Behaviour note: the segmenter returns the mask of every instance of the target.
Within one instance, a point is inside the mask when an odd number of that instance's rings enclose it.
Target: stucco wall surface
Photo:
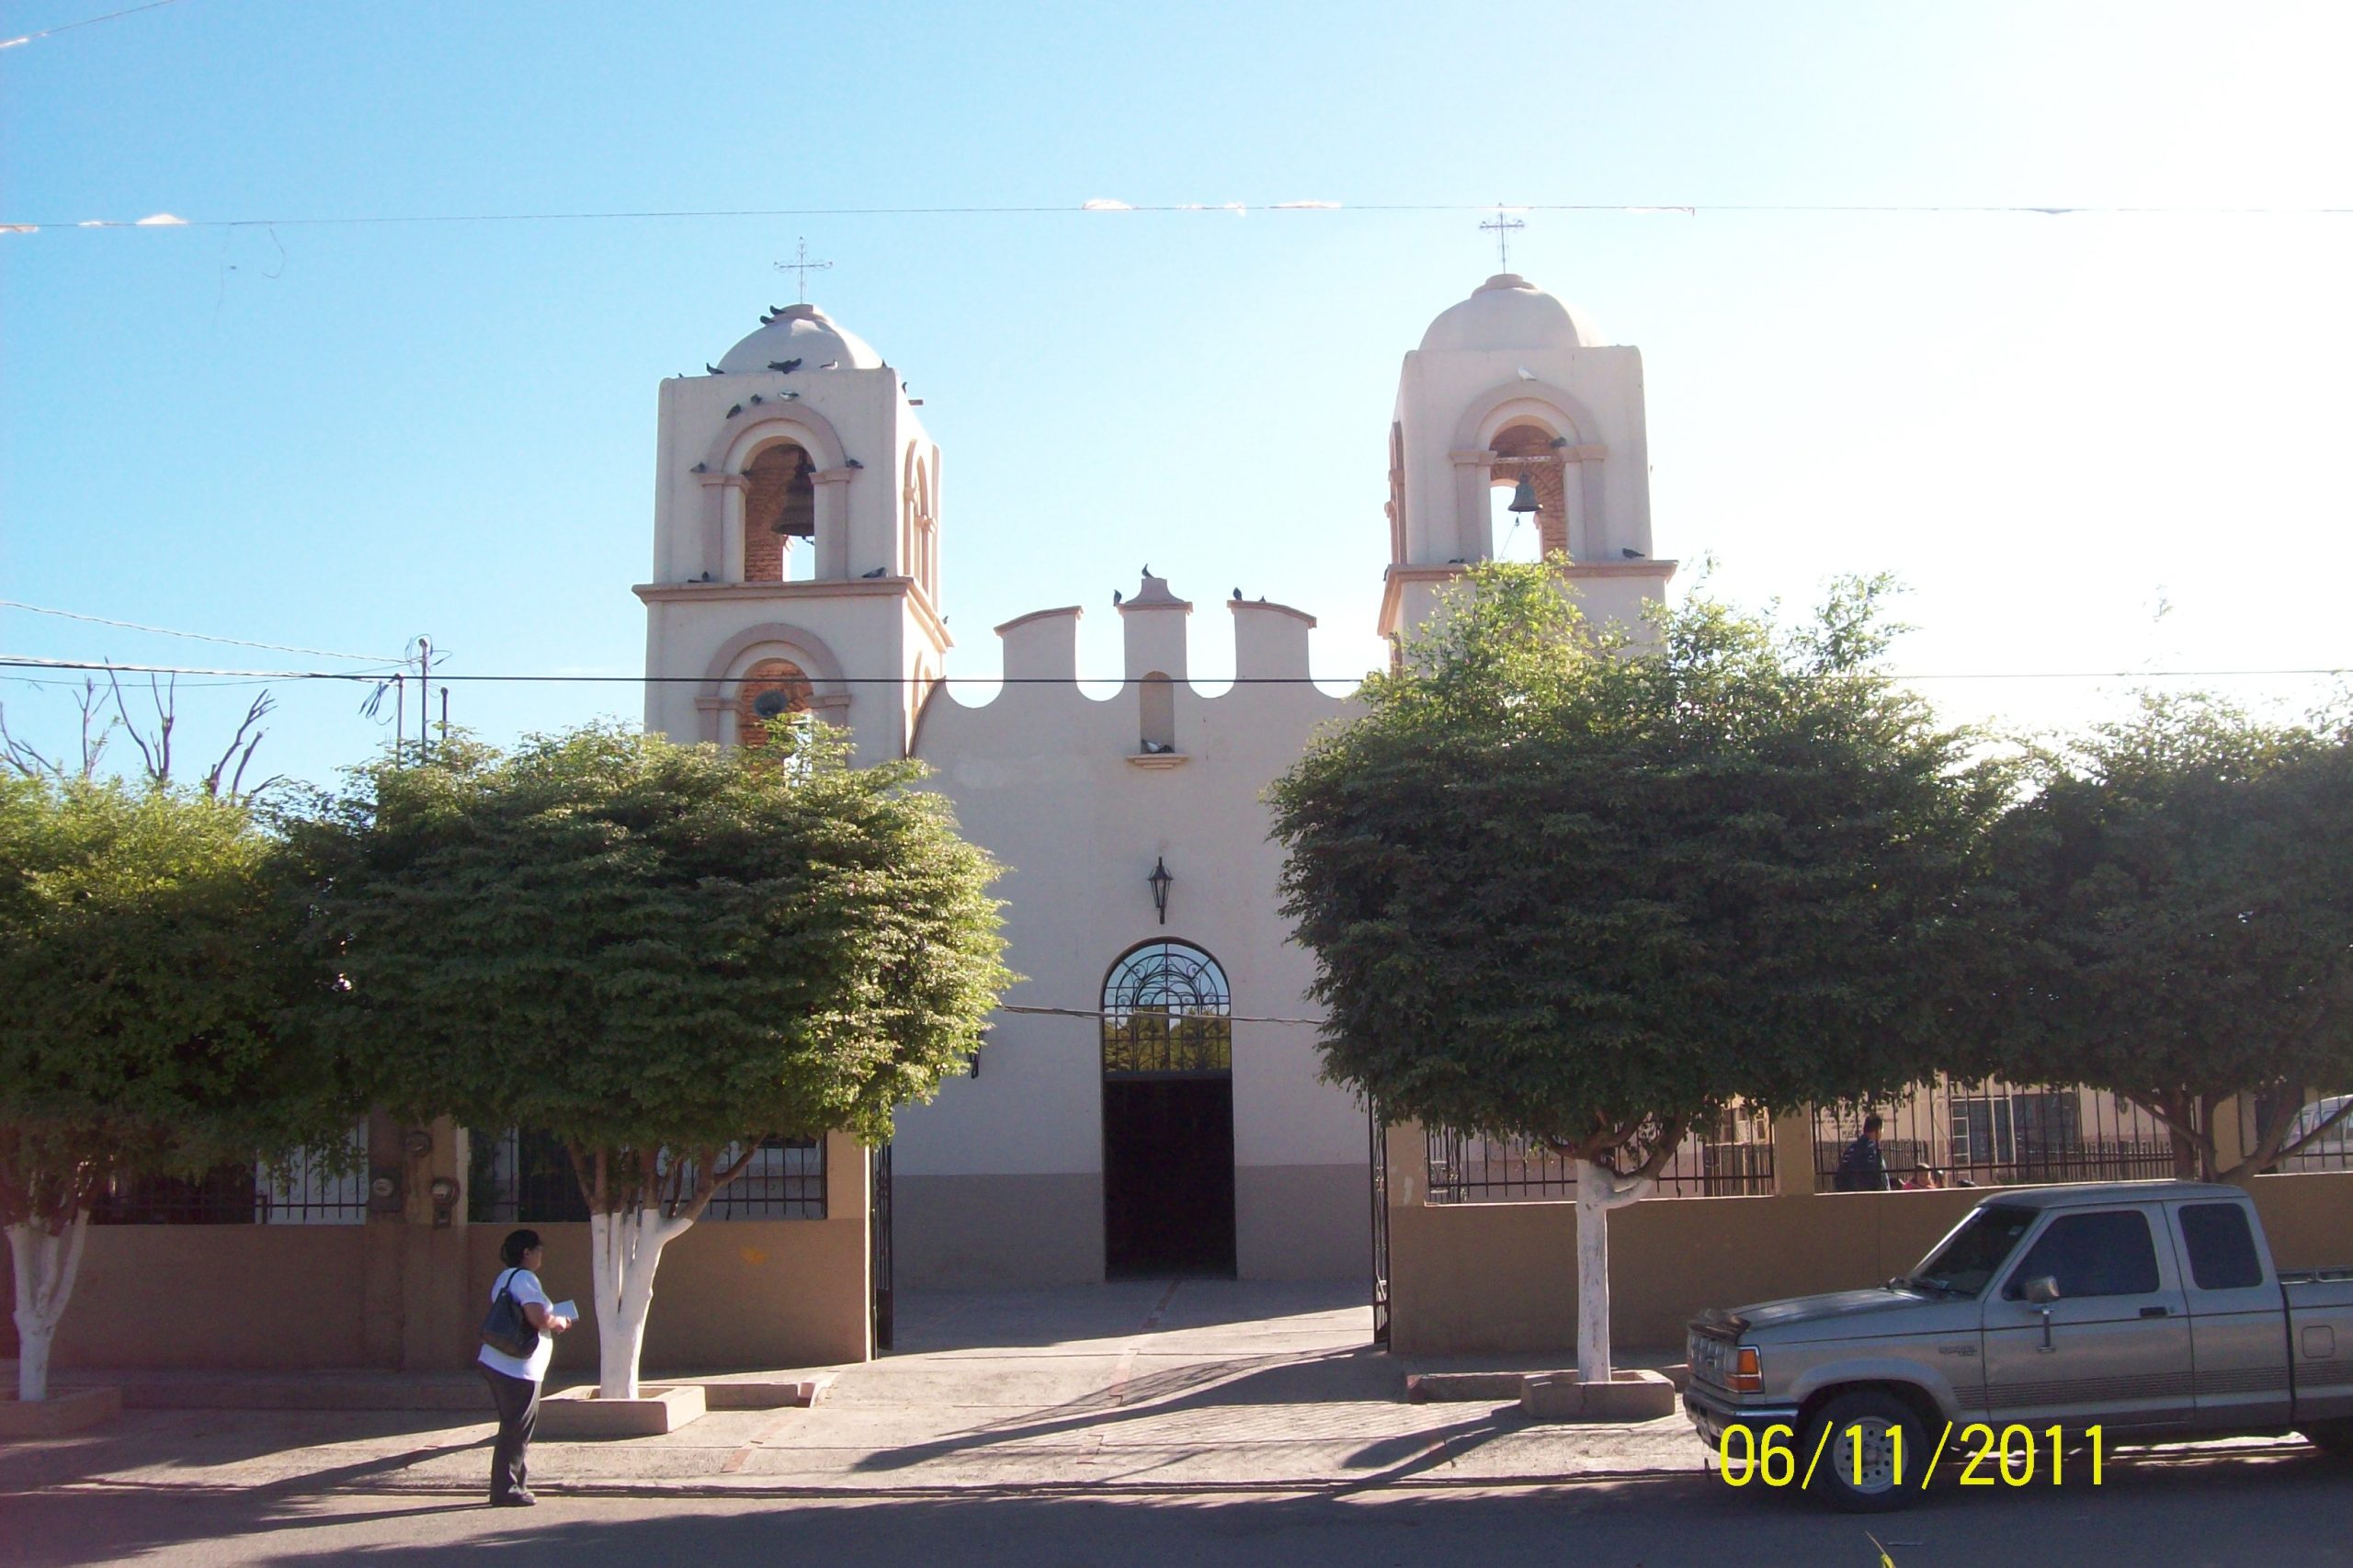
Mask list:
[[[53,1362],[59,1369],[313,1369],[384,1364],[369,1346],[367,1226],[93,1226],[74,1290],[59,1330]],[[13,1279],[6,1254],[0,1251],[0,1281],[13,1301]]]

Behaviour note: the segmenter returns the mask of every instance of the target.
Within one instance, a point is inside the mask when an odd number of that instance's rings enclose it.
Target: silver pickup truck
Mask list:
[[[2283,1274],[2275,1268],[2252,1199],[2236,1187],[2166,1181],[2007,1190],[1984,1198],[1912,1273],[1880,1287],[1706,1312],[1689,1324],[1687,1414],[1730,1464],[1756,1455],[1768,1432],[1782,1445],[1783,1473],[1804,1464],[1810,1491],[1852,1511],[1896,1508],[1920,1498],[1933,1451],[1976,1426],[2039,1435],[2061,1426],[2067,1449],[2298,1431],[2333,1453],[2353,1453],[2353,1268]]]

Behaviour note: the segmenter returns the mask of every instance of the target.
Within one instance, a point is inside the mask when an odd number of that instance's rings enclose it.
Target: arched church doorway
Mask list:
[[[1222,971],[1211,954],[1183,942],[1154,941],[1134,948],[1115,961],[1105,982],[1102,1008],[1103,1123],[1106,1271],[1110,1278],[1175,1274],[1233,1276],[1236,1269],[1230,989]]]

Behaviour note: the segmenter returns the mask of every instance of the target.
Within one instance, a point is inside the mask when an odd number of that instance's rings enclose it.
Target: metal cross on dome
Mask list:
[[[1525,221],[1507,216],[1509,209],[1499,206],[1495,219],[1482,222],[1479,226],[1482,232],[1495,232],[1498,247],[1498,272],[1508,272],[1508,243],[1510,233],[1526,228]]]
[[[830,269],[835,264],[829,260],[812,261],[808,258],[805,238],[796,238],[796,257],[790,261],[779,261],[772,264],[777,269],[795,272],[798,276],[798,289],[800,302],[807,303],[807,275],[810,271]]]

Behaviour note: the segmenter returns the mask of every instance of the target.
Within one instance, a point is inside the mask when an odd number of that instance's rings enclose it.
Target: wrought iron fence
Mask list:
[[[367,1176],[363,1167],[364,1132],[362,1129],[338,1156],[299,1156],[279,1167],[262,1162],[225,1164],[193,1178],[155,1176],[119,1177],[100,1195],[91,1210],[92,1224],[358,1224],[367,1218]]]
[[[1427,1135],[1428,1201],[1437,1205],[1574,1199],[1576,1186],[1571,1161],[1547,1146],[1529,1140],[1472,1136],[1434,1129]],[[1770,1194],[1774,1190],[1775,1166],[1769,1123],[1763,1116],[1735,1109],[1711,1126],[1688,1133],[1658,1177],[1657,1196],[1667,1198]]]
[[[511,1129],[501,1134],[474,1134],[468,1213],[473,1222],[534,1224],[585,1221],[588,1207],[567,1153],[552,1136],[534,1131]],[[826,1166],[823,1139],[770,1139],[762,1142],[750,1166],[717,1191],[703,1218],[717,1221],[824,1219],[827,1212]],[[690,1187],[694,1174],[689,1167],[683,1178]]]
[[[1939,1080],[1915,1086],[1887,1103],[1815,1109],[1814,1159],[1818,1187],[1832,1191],[1842,1158],[1861,1131],[1865,1115],[1876,1111],[1882,1119],[1879,1148],[1892,1185],[1903,1187],[2014,1185],[2171,1178],[2176,1173],[2172,1138],[2149,1111],[2111,1093],[2084,1087]]]

